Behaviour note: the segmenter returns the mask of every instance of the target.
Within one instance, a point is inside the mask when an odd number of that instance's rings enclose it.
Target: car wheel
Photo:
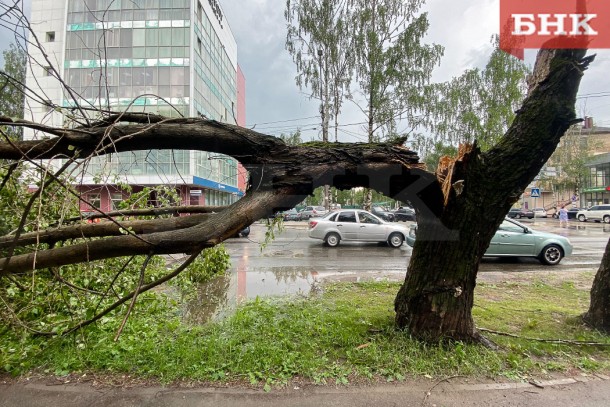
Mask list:
[[[540,260],[543,264],[550,265],[555,265],[559,263],[563,257],[563,251],[559,246],[555,245],[547,245],[542,251],[540,255]]]
[[[585,215],[580,215],[579,214],[578,219],[581,222],[585,222],[586,220],[586,219]]]
[[[403,235],[400,233],[395,232],[390,235],[388,239],[388,243],[391,247],[395,248],[399,248],[402,246],[404,239]]]
[[[336,233],[332,232],[327,235],[325,239],[326,244],[331,247],[335,247],[339,245],[340,241],[340,236]]]
[[[603,219],[604,223],[610,223],[610,216],[608,215],[604,216]]]
[[[521,218],[521,214],[516,214],[515,217],[516,219],[520,219]]]

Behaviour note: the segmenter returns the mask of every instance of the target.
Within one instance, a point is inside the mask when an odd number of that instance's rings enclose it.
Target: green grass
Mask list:
[[[452,343],[435,346],[412,340],[406,332],[395,331],[393,323],[393,301],[399,284],[383,283],[344,283],[327,286],[322,295],[309,299],[255,300],[239,308],[235,315],[224,321],[200,326],[189,326],[182,323],[172,306],[153,299],[141,302],[118,342],[112,340],[122,317],[106,318],[99,324],[76,335],[65,338],[45,339],[5,330],[0,348],[0,366],[12,374],[27,374],[32,371],[60,375],[90,372],[129,375],[166,382],[182,380],[247,382],[267,387],[297,378],[317,383],[345,384],[353,381],[372,380],[400,380],[408,376],[426,375],[436,377],[449,375],[524,377],[574,369],[593,371],[610,369],[610,348],[551,344],[492,335],[488,336],[502,347],[495,352],[480,346]],[[610,344],[610,338],[582,326],[577,318],[588,305],[588,293],[568,283],[550,284],[503,284],[494,285],[478,284],[473,312],[478,326],[531,337],[595,341]]]

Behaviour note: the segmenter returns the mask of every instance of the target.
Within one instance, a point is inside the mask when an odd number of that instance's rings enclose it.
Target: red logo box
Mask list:
[[[553,49],[562,48],[594,49],[610,48],[610,0],[500,0],[500,48],[505,51],[523,60],[523,49],[528,48],[536,49],[541,48]]]

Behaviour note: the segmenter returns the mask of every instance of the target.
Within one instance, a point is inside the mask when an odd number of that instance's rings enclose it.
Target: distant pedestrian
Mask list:
[[[560,227],[567,227],[568,223],[568,212],[565,208],[565,205],[562,205],[559,211],[559,215]]]

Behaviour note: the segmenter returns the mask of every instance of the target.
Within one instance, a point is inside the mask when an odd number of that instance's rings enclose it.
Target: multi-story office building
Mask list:
[[[69,117],[53,107],[70,108],[76,106],[114,110],[157,113],[170,117],[186,116],[193,117],[201,116],[220,121],[245,125],[245,79],[237,64],[237,46],[218,0],[32,0],[31,27],[44,52],[31,46],[29,52],[33,59],[42,63],[28,67],[27,86],[43,95],[43,103],[26,105],[26,117],[36,121],[59,126],[70,125]],[[243,167],[233,158],[207,152],[176,150],[154,150],[114,154],[93,158],[76,173],[82,194],[87,201],[105,211],[113,209],[129,192],[118,185],[128,185],[133,193],[147,186],[168,185],[176,188],[184,204],[226,205],[234,202],[243,194],[245,179]],[[80,210],[87,211],[94,209],[85,203]],[[63,87],[57,77],[61,77],[69,88]],[[38,137],[36,133],[27,133],[26,138]]]
[[[591,150],[592,157],[585,163],[587,170],[582,183],[581,198],[581,207],[589,207],[593,205],[610,204],[610,128],[606,127],[592,126],[592,118],[587,118],[591,121],[589,127],[585,133],[590,140]]]

